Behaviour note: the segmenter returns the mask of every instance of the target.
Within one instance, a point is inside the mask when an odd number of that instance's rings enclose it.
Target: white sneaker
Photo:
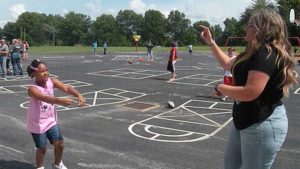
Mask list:
[[[53,161],[52,166],[52,168],[55,169],[67,169],[67,167],[63,164],[62,160],[59,165],[55,165]]]
[[[227,97],[223,97],[225,98],[222,98],[222,101],[226,102],[228,98]]]
[[[44,166],[40,167],[36,169],[44,169]]]

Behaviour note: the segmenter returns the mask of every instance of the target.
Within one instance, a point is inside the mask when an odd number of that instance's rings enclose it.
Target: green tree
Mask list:
[[[287,25],[289,33],[289,36],[294,37],[300,37],[300,26],[298,26],[295,24],[290,22],[290,10],[293,9],[294,9],[296,17],[295,15],[296,20],[297,19],[300,19],[300,0],[277,0],[279,12],[285,21]],[[291,41],[292,45],[300,45],[299,43],[295,41]]]
[[[132,35],[137,34],[141,35],[143,31],[143,26],[144,22],[143,21],[144,19],[142,15],[136,13],[132,10],[120,10],[117,15],[116,18],[116,19],[118,30],[121,34],[125,35],[127,39],[127,44],[123,44],[123,45],[127,45],[131,44],[132,40]]]
[[[188,46],[186,45],[190,44],[194,45],[198,43],[198,40],[197,40],[199,37],[198,31],[194,28],[191,26],[185,31],[184,31],[183,35],[181,37],[181,45]]]
[[[19,33],[16,29],[15,23],[9,22],[5,24],[3,28],[1,36],[7,38],[5,39],[10,41],[14,38],[19,36],[20,35],[16,33],[18,32]]]
[[[180,12],[177,10],[172,10],[169,14],[167,20],[167,29],[166,33],[174,40],[176,40],[180,42],[184,40],[184,36],[183,36],[188,29],[191,23],[191,21],[185,17],[185,14]]]
[[[64,18],[58,15],[51,15],[51,14],[47,16],[46,21],[42,26],[42,28],[46,33],[47,39],[49,44],[53,46],[57,45],[61,45],[62,44],[62,40],[60,39],[58,39],[57,34],[59,31],[59,24],[63,19]]]
[[[229,36],[240,36],[240,37],[244,36],[244,28],[247,24],[250,18],[254,12],[263,9],[277,9],[277,8],[273,3],[268,0],[253,0],[251,6],[247,7],[240,17],[240,21],[235,18],[226,18],[224,22],[225,28],[223,32],[222,37],[221,43],[225,44],[226,41]],[[233,41],[228,43],[231,45],[243,45],[243,41]]]
[[[103,44],[105,40],[106,41],[110,44],[108,45],[117,45],[119,40],[123,38],[120,38],[121,35],[118,33],[116,24],[116,20],[113,15],[102,14],[101,16],[96,18],[92,25],[92,31],[94,35],[94,39],[96,39],[98,43]]]
[[[215,25],[211,27],[211,29],[213,33],[215,40],[218,44],[223,44],[225,43],[221,43],[225,41],[222,39],[222,35],[223,33],[222,29],[220,25]]]
[[[13,29],[17,32],[14,32],[15,37],[13,38],[22,38],[23,41],[24,39],[24,38],[30,43],[34,45],[41,45],[47,43],[47,38],[45,30],[41,29],[41,25],[42,25],[46,22],[47,16],[48,15],[38,13],[36,12],[24,12],[26,13],[22,13],[18,18],[15,24],[15,29]],[[17,33],[18,31],[19,33],[19,34]],[[24,36],[25,34],[25,38]]]
[[[66,14],[64,18],[59,25],[59,30],[60,30],[58,35],[61,40],[62,38],[63,44],[64,45],[85,44],[90,44],[89,33],[89,31],[88,31],[91,26],[91,20],[89,16],[83,14],[79,14],[74,12],[70,12]]]
[[[198,43],[201,44],[205,44],[204,40],[199,37],[202,30],[199,26],[199,25],[203,25],[209,28],[211,32],[213,37],[216,38],[215,35],[215,34],[214,30],[215,32],[213,25],[212,27],[208,21],[197,21],[193,24],[193,28],[197,30],[198,35],[199,39],[198,37]],[[216,40],[218,39],[214,39]]]
[[[244,36],[244,32],[242,27],[241,27],[240,23],[236,18],[232,17],[233,18],[226,18],[224,22],[223,22],[225,26],[224,30],[222,34],[222,42],[221,40],[220,44],[233,46],[234,45],[241,45],[241,38],[239,41],[231,39],[230,41],[227,41],[229,37],[242,37]]]
[[[240,25],[246,25],[248,22],[252,14],[256,11],[263,9],[277,9],[277,7],[271,2],[269,1],[271,0],[253,0],[253,1],[251,5],[252,6],[247,7],[245,11],[241,14]]]
[[[165,27],[166,18],[164,16],[160,11],[154,10],[149,10],[145,12],[144,20],[144,27],[142,36],[144,42],[149,42],[147,41],[151,40],[153,44],[158,45],[163,45],[166,43],[165,40],[165,36],[164,36],[166,28]]]

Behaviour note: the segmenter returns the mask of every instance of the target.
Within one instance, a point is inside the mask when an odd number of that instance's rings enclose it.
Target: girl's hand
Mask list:
[[[215,42],[214,41],[213,39],[210,31],[209,28],[203,25],[199,25],[200,28],[204,30],[200,33],[200,37],[209,45],[211,45]]]
[[[85,98],[83,96],[79,95],[78,98],[78,105],[79,107],[83,107],[85,104]]]
[[[65,106],[71,105],[73,103],[73,99],[66,97],[68,98],[61,98],[61,104]]]

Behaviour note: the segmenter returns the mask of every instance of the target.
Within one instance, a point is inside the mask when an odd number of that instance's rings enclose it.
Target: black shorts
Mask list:
[[[173,62],[168,62],[167,70],[173,73],[175,72],[175,68],[174,67]]]

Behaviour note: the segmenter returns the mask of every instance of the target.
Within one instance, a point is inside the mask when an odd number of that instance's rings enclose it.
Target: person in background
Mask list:
[[[179,46],[178,41],[175,41],[175,44],[176,50]]]
[[[6,43],[5,44],[5,39],[1,38],[0,41],[0,64],[2,71],[3,75],[2,73],[2,77],[4,80],[8,80],[6,79],[7,75],[7,69],[6,65],[7,57],[9,53],[9,49]]]
[[[233,85],[233,82],[231,70],[225,69],[224,70],[224,74],[223,83],[227,85]],[[230,59],[231,58],[234,59],[232,58],[237,56],[235,54],[234,56],[234,51],[236,50],[230,47],[227,51],[228,51],[228,55]],[[216,96],[220,96],[222,95],[221,93],[214,90],[214,94],[212,95]],[[227,101],[229,98],[229,97],[225,95],[222,99],[223,101]]]
[[[92,44],[93,52],[94,57],[96,54],[97,45],[97,41],[95,40]]]
[[[18,72],[21,75],[23,75],[23,70],[21,64],[21,54],[23,51],[23,46],[18,39],[13,39],[12,42],[12,49],[11,60],[13,68],[13,73],[14,77]]]
[[[27,41],[23,41],[23,48],[22,59],[24,60],[28,59],[28,55],[29,45]]]
[[[84,98],[77,90],[70,86],[63,83],[59,80],[55,78],[49,77],[49,73],[47,65],[39,60],[35,58],[27,68],[27,72],[30,77],[34,79],[28,88],[29,102],[29,107],[27,111],[27,129],[31,134],[36,147],[36,164],[38,169],[44,169],[44,158],[46,153],[47,147],[47,138],[54,147],[54,161],[52,164],[53,169],[67,169],[67,168],[62,161],[62,157],[63,153],[64,143],[62,134],[58,124],[57,113],[55,109],[55,104],[67,106],[73,103],[72,99],[68,97],[64,98],[54,96],[54,88],[58,89],[77,98],[78,100],[78,106],[80,107],[84,106],[85,102]]]
[[[147,60],[149,61],[153,61],[154,60],[153,55],[153,45],[151,41],[150,40],[148,44],[147,42],[146,48],[147,46]]]
[[[221,49],[213,39],[210,31],[207,27],[200,25],[203,30],[200,35],[210,47],[212,52],[222,67],[227,70],[231,70],[233,77],[233,86],[224,84],[219,84],[215,86],[215,90],[234,99],[233,110],[233,125],[231,128],[225,151],[224,166],[225,169],[269,169],[271,168],[277,154],[285,140],[288,128],[288,121],[286,113],[286,109],[281,100],[283,96],[288,96],[290,87],[297,84],[297,78],[298,74],[295,70],[295,62],[291,50],[291,46],[288,40],[288,34],[285,22],[277,12],[269,9],[256,11],[251,17],[245,28],[246,35],[245,40],[247,44],[244,52],[240,53],[237,57],[231,58],[225,53]]]
[[[11,56],[13,49],[12,50],[13,45],[9,42],[11,41],[6,41],[9,49],[9,52],[7,58],[6,65],[7,71],[7,75],[13,75],[13,69],[11,65],[10,67],[11,57]]]
[[[191,43],[187,46],[190,56],[192,53],[193,49],[193,45]]]
[[[105,41],[103,45],[104,50],[103,54],[106,55],[107,50],[108,46],[108,43]]]

